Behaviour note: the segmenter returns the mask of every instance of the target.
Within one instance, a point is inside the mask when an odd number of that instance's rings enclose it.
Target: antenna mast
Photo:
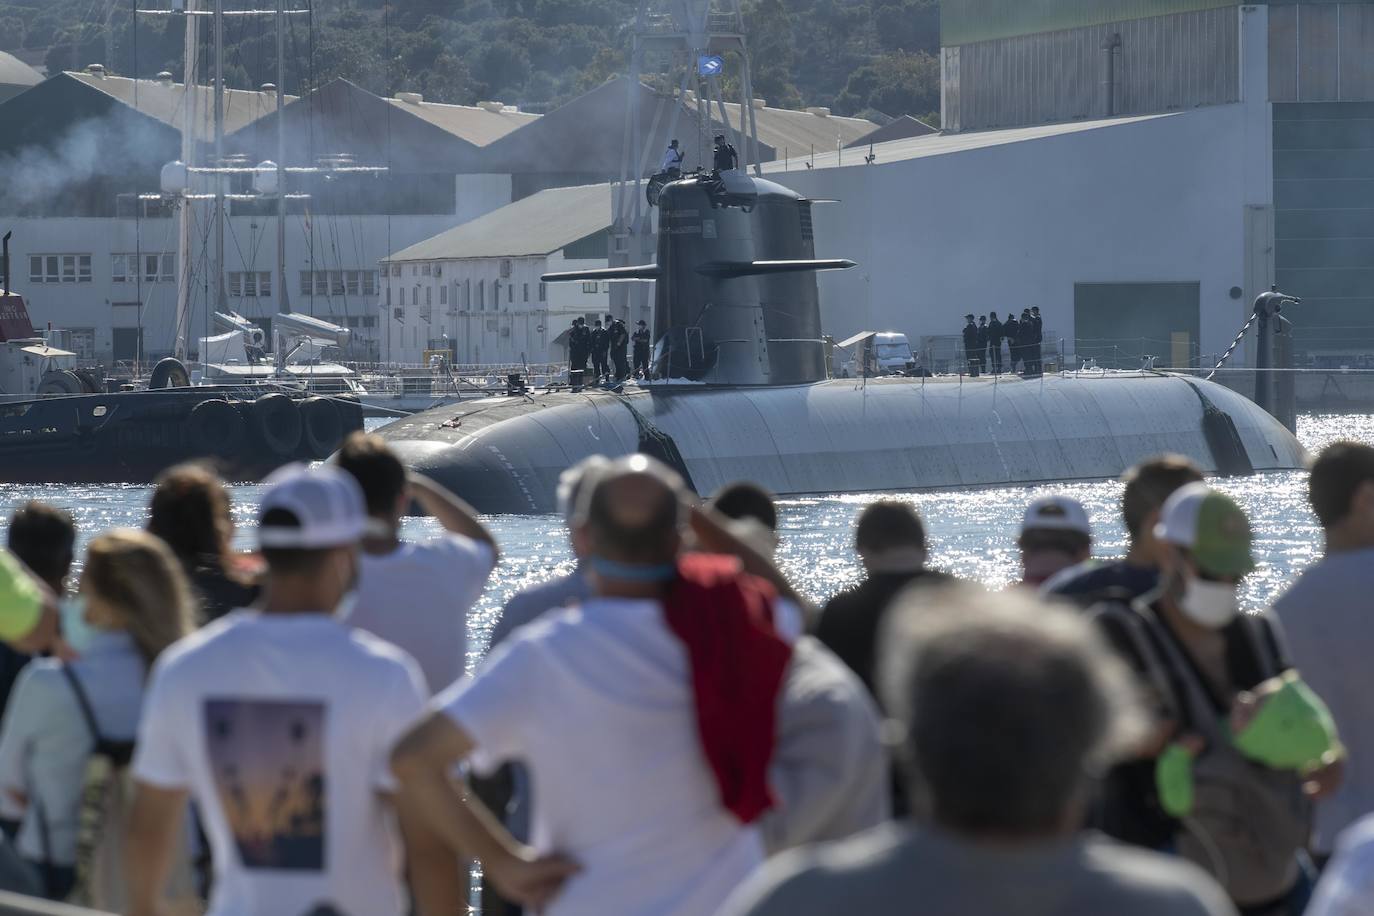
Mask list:
[[[739,0],[640,0],[631,47],[624,145],[620,175],[612,194],[613,218],[609,265],[619,267],[650,263],[656,254],[653,215],[645,198],[645,179],[656,171],[667,140],[676,136],[680,117],[685,113],[698,135],[699,165],[710,165],[710,133],[723,132],[740,153],[739,167],[760,175],[756,120],[753,104],[751,71]],[[654,111],[649,131],[642,130],[640,104],[644,97],[641,80],[648,54],[670,85],[676,86],[666,134],[657,132],[660,111]],[[647,283],[612,284],[611,311],[632,323],[641,318],[652,322]],[[738,75],[741,94],[738,124],[732,122],[722,94],[721,75],[733,67]],[[721,57],[724,67],[715,69],[709,61]]]
[[[197,14],[197,0],[185,0],[185,22],[183,96],[183,115],[181,159],[188,171],[195,166],[197,139],[197,112],[199,96],[195,82],[199,67],[199,18]],[[190,302],[193,273],[194,235],[192,198],[185,195],[180,202],[179,219],[178,270],[178,291],[175,320],[174,356],[181,361],[186,362],[190,324]]]

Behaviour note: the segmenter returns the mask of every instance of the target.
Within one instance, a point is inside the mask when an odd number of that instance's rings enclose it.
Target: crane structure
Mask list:
[[[703,149],[710,150],[711,133],[723,133],[739,152],[739,168],[760,175],[759,150],[749,57],[739,0],[640,0],[632,37],[627,86],[628,93],[621,167],[612,197],[613,219],[609,243],[609,266],[624,267],[651,263],[656,247],[652,209],[646,201],[646,181],[657,169],[663,149],[657,147],[662,136],[677,137],[680,118],[687,116]],[[611,311],[631,324],[640,319],[653,323],[649,283],[611,283]],[[671,106],[656,105],[645,131],[642,83],[645,73],[653,73],[662,90],[676,87]],[[731,121],[722,87],[726,73],[733,73],[740,96],[738,125]],[[667,133],[657,130],[667,108]]]

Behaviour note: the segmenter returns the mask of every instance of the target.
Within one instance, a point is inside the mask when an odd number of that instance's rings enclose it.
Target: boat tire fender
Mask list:
[[[149,389],[160,389],[172,387],[189,387],[191,383],[189,374],[184,364],[174,357],[166,357],[159,361],[154,367],[150,376],[148,385]]]
[[[254,425],[264,445],[274,454],[283,458],[292,458],[300,444],[302,436],[302,418],[295,402],[285,394],[275,393],[259,397],[253,404]]]
[[[310,397],[301,402],[299,406],[302,430],[302,443],[311,458],[326,459],[339,448],[344,436],[343,421],[340,411],[333,402],[326,398],[318,397]]]
[[[36,393],[41,395],[52,394],[84,394],[84,386],[79,376],[71,370],[54,370],[45,373],[41,379]]]
[[[238,451],[244,429],[244,419],[235,406],[224,400],[207,400],[196,405],[191,411],[184,429],[185,440],[188,446],[200,456],[227,457]]]

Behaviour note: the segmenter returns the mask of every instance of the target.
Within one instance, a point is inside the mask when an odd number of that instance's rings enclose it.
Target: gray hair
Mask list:
[[[562,472],[559,477],[556,492],[558,511],[570,528],[578,505],[580,495],[585,485],[612,465],[611,459],[601,455],[593,455],[583,459]]]
[[[666,465],[643,453],[616,458],[591,476],[579,492],[572,522],[574,527],[587,527],[592,533],[600,551],[609,550],[616,558],[629,562],[661,563],[676,547],[675,538],[686,517],[687,491],[681,477]],[[625,482],[637,481],[641,485],[637,497],[615,492]],[[635,521],[626,521],[627,516],[634,516]]]
[[[1112,764],[1143,738],[1148,721],[1131,674],[1091,625],[1076,614],[1016,589],[993,594],[972,585],[943,588],[916,587],[899,596],[887,617],[880,681],[888,708],[907,732],[903,750],[908,764],[911,795],[922,812],[949,829],[972,835],[1035,836],[1058,831],[1091,777]]]

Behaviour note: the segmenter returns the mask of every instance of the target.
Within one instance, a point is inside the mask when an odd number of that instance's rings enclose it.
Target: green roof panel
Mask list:
[[[941,4],[941,45],[950,47],[997,39],[1098,25],[1115,22],[1239,5],[1239,0],[944,0]]]

